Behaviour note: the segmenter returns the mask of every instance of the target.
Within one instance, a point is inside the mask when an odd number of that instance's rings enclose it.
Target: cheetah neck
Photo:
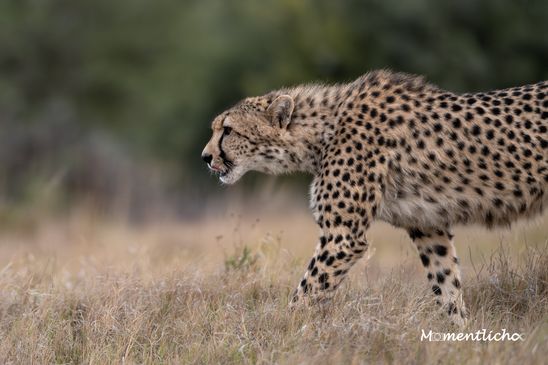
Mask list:
[[[281,90],[275,94],[287,94],[293,97],[295,105],[289,127],[286,133],[282,135],[284,147],[288,153],[287,164],[287,172],[300,171],[317,175],[320,171],[322,154],[325,147],[333,137],[338,117],[338,110],[343,100],[348,97],[350,85],[308,85],[305,86]]]

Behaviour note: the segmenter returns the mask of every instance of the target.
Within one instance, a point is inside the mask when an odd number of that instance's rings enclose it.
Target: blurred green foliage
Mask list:
[[[55,124],[56,120],[63,119],[82,136],[97,130],[112,137],[136,156],[163,161],[178,167],[182,184],[214,183],[202,165],[198,155],[209,136],[209,123],[215,115],[244,96],[264,93],[271,89],[298,83],[316,81],[329,82],[350,80],[371,69],[384,68],[426,75],[431,82],[455,91],[469,91],[506,87],[538,81],[548,77],[548,4],[547,0],[470,0],[448,1],[424,0],[344,0],[78,0],[2,0],[0,4],[0,125],[5,133],[8,125],[23,125],[26,130]]]

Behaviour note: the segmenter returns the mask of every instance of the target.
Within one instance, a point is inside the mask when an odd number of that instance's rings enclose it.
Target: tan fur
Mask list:
[[[530,217],[541,213],[548,200],[546,190],[548,183],[548,111],[546,94],[548,82],[491,92],[459,95],[441,90],[418,77],[384,71],[377,71],[364,75],[352,83],[332,86],[311,85],[285,89],[245,100],[217,117],[212,124],[213,134],[203,153],[211,168],[219,172],[224,183],[233,183],[250,169],[274,174],[304,171],[315,176],[311,188],[311,207],[322,234],[317,249],[292,301],[324,300],[337,288],[353,264],[367,250],[366,230],[376,218],[407,230],[415,243],[439,303],[456,323],[462,324],[466,313],[461,294],[458,261],[452,240],[451,227],[457,224],[507,225],[521,217]]]

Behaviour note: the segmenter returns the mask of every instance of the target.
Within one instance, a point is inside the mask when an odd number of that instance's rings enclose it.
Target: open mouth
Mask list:
[[[224,177],[230,173],[231,169],[232,168],[225,167],[227,168],[222,169],[218,167],[213,165],[209,165],[210,170],[220,177]]]

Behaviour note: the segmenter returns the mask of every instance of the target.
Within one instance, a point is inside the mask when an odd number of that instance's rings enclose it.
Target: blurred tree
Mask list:
[[[201,148],[209,136],[209,123],[216,114],[245,96],[264,93],[271,89],[303,82],[320,81],[325,82],[348,81],[371,69],[385,68],[426,75],[431,82],[455,91],[469,91],[506,87],[546,79],[548,74],[548,3],[544,0],[468,0],[441,2],[433,0],[348,0],[342,1],[314,0],[153,0],[5,0],[0,3],[0,124],[26,125],[27,130],[53,128],[61,135],[64,129],[55,120],[62,119],[71,124],[70,133],[85,136],[97,131],[113,136],[135,156],[156,159],[178,169],[181,184],[194,187],[194,191],[209,187],[195,182],[206,181],[212,184],[199,159]],[[30,164],[41,164],[46,152],[35,154]],[[71,153],[53,155],[62,163]]]

